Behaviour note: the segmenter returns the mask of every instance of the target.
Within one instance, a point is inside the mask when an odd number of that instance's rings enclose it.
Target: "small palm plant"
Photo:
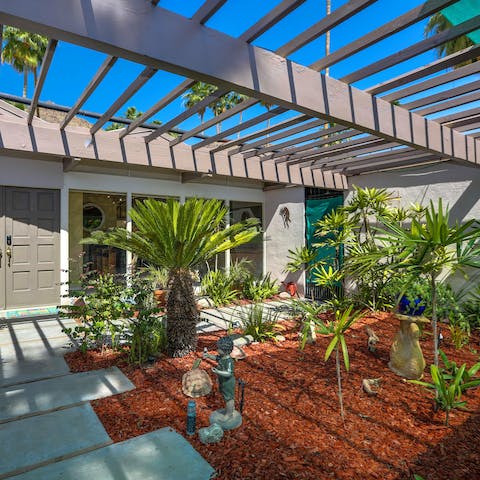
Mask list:
[[[167,353],[174,357],[181,357],[195,350],[197,341],[196,325],[198,320],[198,313],[194,297],[192,278],[193,269],[219,253],[248,242],[259,234],[257,219],[250,219],[224,228],[224,220],[229,211],[221,201],[192,198],[181,204],[173,199],[163,202],[150,199],[138,203],[129,213],[135,225],[135,231],[130,232],[123,228],[116,228],[106,232],[96,232],[82,242],[112,246],[130,251],[153,266],[162,267],[168,270],[170,292],[167,299]]]
[[[326,350],[325,355],[325,361],[328,361],[333,351],[335,351],[337,380],[338,384],[338,393],[341,417],[344,422],[345,417],[343,401],[341,369],[340,350],[341,350],[346,371],[349,371],[350,365],[348,350],[345,338],[345,334],[350,327],[356,322],[361,315],[361,311],[353,311],[353,304],[346,309],[342,310],[337,309],[334,314],[334,320],[324,324],[320,319],[313,317],[312,320],[317,324],[317,332],[324,335],[332,335],[333,337]]]
[[[466,373],[466,364],[464,364],[456,370],[454,375],[445,373],[444,370],[435,365],[431,365],[431,371],[432,383],[416,380],[410,380],[410,382],[420,385],[435,392],[435,402],[441,409],[445,411],[445,425],[449,426],[449,417],[451,409],[462,408],[466,406],[466,401],[462,400],[463,393],[468,389],[476,387],[480,385],[480,379],[476,379],[465,381],[466,376],[470,377],[470,372]]]

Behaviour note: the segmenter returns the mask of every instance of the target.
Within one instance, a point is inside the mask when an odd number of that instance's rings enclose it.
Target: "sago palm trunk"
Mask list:
[[[195,350],[197,345],[197,336],[196,327],[198,319],[198,313],[195,302],[193,288],[192,279],[189,271],[185,270],[176,270],[170,273],[170,291],[167,300],[167,354],[172,357],[182,357]]]

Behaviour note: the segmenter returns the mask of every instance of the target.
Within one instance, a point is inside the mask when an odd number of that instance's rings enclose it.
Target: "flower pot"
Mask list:
[[[426,305],[418,305],[422,302],[422,298],[417,296],[413,302],[415,306],[411,306],[411,301],[408,297],[404,295],[400,299],[398,307],[399,307],[399,312],[405,315],[414,316],[419,316],[423,314],[426,308]]]
[[[159,289],[155,289],[154,294],[155,298],[159,307],[163,307],[167,304],[166,303],[168,292],[168,290]]]

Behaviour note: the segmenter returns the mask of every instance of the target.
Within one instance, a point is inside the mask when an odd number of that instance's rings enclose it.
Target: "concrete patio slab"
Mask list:
[[[52,461],[57,461],[69,456],[104,446],[112,442],[98,418],[89,404],[79,406],[32,417],[0,425],[0,479]],[[49,476],[33,476],[38,480],[42,478],[48,480]]]
[[[118,394],[136,388],[116,366],[111,368],[62,376],[50,379],[23,384],[0,389],[0,423],[24,416],[46,412],[92,400]]]
[[[170,428],[164,428],[159,430],[116,444],[50,465],[14,477],[10,480],[90,480],[94,479],[105,480],[207,480],[214,477],[215,471],[183,437]]]

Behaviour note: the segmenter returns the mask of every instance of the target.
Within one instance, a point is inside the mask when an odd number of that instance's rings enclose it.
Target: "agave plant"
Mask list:
[[[199,318],[194,298],[191,270],[219,253],[250,241],[259,233],[257,219],[250,219],[224,228],[223,223],[228,210],[220,201],[193,198],[186,201],[183,205],[173,199],[163,202],[150,199],[138,203],[129,213],[136,227],[134,232],[130,232],[123,228],[117,228],[107,232],[96,232],[82,242],[113,246],[130,251],[151,265],[166,268],[169,273],[169,282],[170,291],[167,301],[167,353],[174,357],[181,357],[196,349],[197,338],[196,325]]]

